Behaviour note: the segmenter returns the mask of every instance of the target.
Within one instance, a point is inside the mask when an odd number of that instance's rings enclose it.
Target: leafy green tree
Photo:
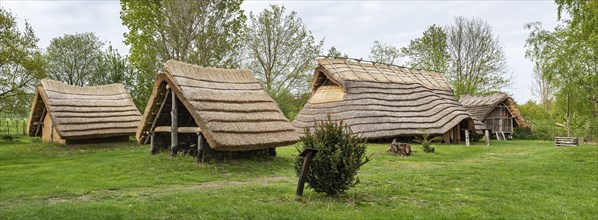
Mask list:
[[[121,11],[120,15],[122,22],[129,30],[125,35],[125,43],[131,47],[129,60],[132,66],[138,70],[137,79],[138,85],[136,91],[143,100],[136,100],[141,110],[144,109],[153,85],[154,77],[161,68],[165,61],[172,59],[208,67],[239,67],[240,54],[242,43],[241,38],[246,18],[240,7],[242,0],[215,0],[195,1],[191,0],[171,1],[142,1],[122,0],[121,5]]]
[[[45,77],[45,65],[40,50],[37,45],[38,39],[29,23],[25,22],[24,30],[20,31],[17,26],[16,19],[11,13],[0,7],[0,113],[9,113],[25,115],[30,109],[30,102],[35,86],[41,78]]]
[[[348,55],[340,51],[334,46],[333,46],[328,50],[327,55],[328,57],[337,58],[348,58]]]
[[[279,93],[290,92],[294,94],[299,94],[308,90],[310,79],[310,74],[315,64],[315,59],[321,51],[323,41],[316,42],[311,33],[296,12],[285,13],[286,9],[285,6],[271,5],[258,15],[250,14],[249,23],[246,36],[249,51],[248,58],[249,62],[248,66],[263,84],[266,90],[275,98],[279,96]],[[280,103],[281,100],[275,100]]]
[[[555,98],[556,116],[565,115],[562,117],[556,117],[557,120],[564,120],[567,135],[583,136],[595,140],[598,136],[598,124],[595,120],[598,116],[598,66],[598,30],[595,25],[598,20],[598,3],[594,1],[581,1],[557,0],[559,19],[565,12],[572,18],[564,21],[552,31],[543,30],[540,23],[532,23],[525,27],[530,30],[530,34],[526,42],[527,54],[532,61],[540,63],[543,73],[543,77],[556,87]]]
[[[447,38],[446,34],[442,28],[433,24],[424,32],[422,37],[411,40],[409,46],[401,48],[401,52],[408,57],[407,65],[413,68],[429,70],[445,73],[447,72],[450,58],[447,48]]]
[[[46,49],[45,57],[47,64],[48,77],[52,79],[64,82],[71,85],[80,86],[86,86],[91,84],[92,78],[95,74],[98,74],[103,53],[102,49],[105,44],[93,33],[78,33],[76,34],[67,34],[61,37],[57,37],[51,40],[50,44]]]
[[[387,64],[398,64],[399,61],[402,56],[400,49],[388,44],[383,44],[376,40],[375,42],[374,40],[374,45],[370,48],[370,52],[369,59],[375,62]]]
[[[486,22],[482,20],[474,18],[470,19],[463,17],[456,17],[453,23],[447,26],[445,29],[447,37],[447,46],[450,57],[449,68],[446,75],[454,90],[455,96],[459,97],[465,94],[470,94],[474,95],[487,93],[499,90],[509,85],[510,79],[507,70],[506,60],[503,49],[499,42],[498,38],[495,38],[492,32],[492,27]]]

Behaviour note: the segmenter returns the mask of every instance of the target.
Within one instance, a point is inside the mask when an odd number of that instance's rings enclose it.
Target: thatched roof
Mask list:
[[[465,106],[475,119],[481,121],[485,120],[489,113],[498,105],[502,103],[508,108],[515,118],[518,125],[522,127],[527,127],[527,124],[524,118],[518,109],[516,104],[513,99],[504,93],[499,93],[486,96],[475,96],[465,95],[460,98],[460,102]]]
[[[167,89],[171,89],[189,112],[209,144],[213,149],[231,151],[244,151],[268,148],[287,145],[295,143],[299,140],[299,136],[281,111],[276,103],[263,89],[257,80],[249,70],[206,68],[171,60],[166,62],[164,72],[157,75],[152,93],[139,128],[137,132],[137,138],[140,143],[146,143],[156,114],[152,114],[159,107],[161,98],[158,94],[167,94]]]
[[[37,87],[28,124],[28,132],[30,136],[41,135],[38,131],[38,125],[45,112],[50,116],[53,124],[62,138],[69,139],[76,139],[97,138],[114,136],[129,135],[134,135],[141,116],[139,111],[134,104],[132,99],[129,93],[122,84],[113,84],[100,86],[86,87],[80,87],[70,85],[57,81],[45,79],[41,81],[41,85]]]
[[[316,69],[312,83],[313,95],[292,123],[302,134],[304,129],[313,127],[315,121],[326,120],[328,114],[335,120],[342,120],[350,127],[353,132],[359,133],[369,139],[389,138],[397,136],[408,136],[421,134],[424,129],[433,134],[442,134],[464,121],[468,127],[473,127],[473,122],[470,115],[454,97],[452,91],[447,82],[440,73],[422,70],[415,70],[397,66],[359,61],[350,59],[336,59],[322,58],[317,60],[319,65]]]

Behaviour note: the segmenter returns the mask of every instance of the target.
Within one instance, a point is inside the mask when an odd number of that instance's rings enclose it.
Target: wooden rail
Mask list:
[[[578,146],[579,142],[577,137],[555,137],[555,147],[566,146]]]

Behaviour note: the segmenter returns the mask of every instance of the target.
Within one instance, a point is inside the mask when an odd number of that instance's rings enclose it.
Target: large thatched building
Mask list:
[[[71,86],[61,82],[44,79],[37,88],[28,122],[28,135],[33,136],[41,136],[43,141],[68,144],[106,142],[115,141],[127,141],[130,135],[134,135],[141,116],[139,111],[134,104],[129,93],[122,84],[114,84],[90,87]]]
[[[264,90],[252,73],[248,70],[205,68],[172,60],[165,63],[165,71],[157,75],[152,93],[137,133],[137,140],[143,144],[151,143],[153,153],[162,148],[169,148],[174,156],[180,150],[196,151],[198,158],[203,158],[208,154],[232,152],[260,151],[264,150],[272,152],[275,147],[288,145],[297,142],[299,138],[293,127],[282,113],[276,103]]]
[[[326,120],[328,115],[334,120],[342,120],[355,132],[370,140],[377,139],[388,139],[398,137],[410,138],[426,131],[436,135],[443,135],[445,142],[458,143],[465,138],[465,130],[470,131],[474,129],[474,123],[470,115],[454,97],[452,91],[447,82],[440,73],[428,71],[411,69],[397,66],[367,62],[350,59],[336,59],[322,58],[317,60],[319,65],[315,70],[312,86],[312,96],[293,122],[299,132],[303,133],[305,128],[312,128],[315,121]]]
[[[514,127],[527,127],[527,124],[524,118],[518,109],[516,104],[513,99],[504,93],[499,93],[487,96],[472,96],[466,95],[461,97],[460,101],[468,110],[472,115],[476,121],[481,121],[485,127],[493,134],[497,135],[499,139],[512,136]]]

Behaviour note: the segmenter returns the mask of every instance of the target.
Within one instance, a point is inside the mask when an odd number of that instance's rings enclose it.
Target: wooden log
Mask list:
[[[175,157],[177,153],[178,141],[178,112],[177,99],[176,95],[173,90],[171,93],[172,94],[171,99],[172,103],[171,114],[171,156]]]

